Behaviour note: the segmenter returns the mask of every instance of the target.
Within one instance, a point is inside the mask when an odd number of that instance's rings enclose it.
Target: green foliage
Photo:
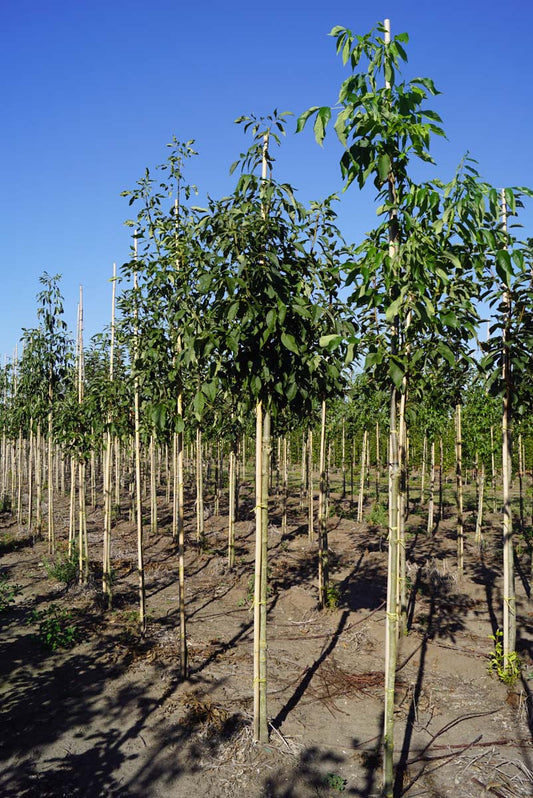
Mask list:
[[[16,596],[20,595],[22,589],[21,585],[9,583],[6,574],[0,574],[0,612],[6,611],[15,601]]]
[[[77,580],[79,564],[77,550],[73,550],[70,556],[67,551],[60,551],[55,555],[53,560],[44,559],[43,564],[48,577],[68,585],[72,584]]]
[[[341,597],[341,593],[339,584],[334,582],[330,581],[326,587],[325,606],[329,609],[334,609],[338,608],[340,601]]]
[[[387,527],[388,523],[388,512],[387,508],[380,503],[374,502],[370,513],[368,517],[368,520],[370,524],[380,528]]]
[[[28,623],[33,624],[38,624],[38,628],[37,639],[47,648],[54,651],[60,648],[72,648],[80,639],[80,631],[73,621],[73,614],[53,603],[48,608],[41,610],[34,610],[31,615]]]
[[[331,772],[328,772],[323,779],[325,785],[330,789],[335,790],[341,792],[345,791],[347,780],[339,775]]]
[[[503,633],[499,628],[495,635],[491,635],[490,638],[494,643],[494,649],[489,656],[488,670],[490,674],[496,673],[497,677],[505,684],[512,687],[520,676],[522,665],[521,659],[515,651],[511,652],[505,657],[503,649]]]
[[[267,120],[240,120],[253,132],[254,140],[248,154],[242,155],[239,162],[243,171],[232,196],[212,202],[199,221],[199,230],[206,257],[205,292],[215,299],[210,308],[212,353],[211,374],[205,377],[198,408],[193,402],[197,417],[209,398],[204,387],[216,378],[232,402],[234,415],[241,416],[259,400],[275,417],[290,409],[292,415],[303,416],[312,413],[316,396],[328,397],[342,391],[344,358],[353,359],[353,353],[344,348],[343,322],[337,294],[340,280],[338,263],[343,256],[344,246],[336,227],[332,197],[322,203],[312,203],[308,210],[297,202],[292,187],[243,170],[256,168],[262,163],[258,155],[268,152],[267,145],[272,127],[284,126],[279,115]]]

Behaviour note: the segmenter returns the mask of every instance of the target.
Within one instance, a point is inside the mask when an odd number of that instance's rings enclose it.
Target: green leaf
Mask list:
[[[308,121],[309,117],[319,110],[319,106],[314,106],[301,114],[298,118],[297,123],[296,132],[301,132],[305,126],[306,122]]]
[[[386,154],[381,154],[377,160],[377,167],[379,180],[381,184],[385,183],[387,180],[390,172],[391,164],[390,157]]]
[[[313,129],[317,143],[322,146],[325,135],[325,129],[331,117],[331,108],[327,106],[319,107]]]
[[[404,364],[400,360],[396,358],[391,358],[390,363],[390,374],[395,386],[397,389],[401,388],[405,372]]]
[[[513,271],[512,262],[508,250],[498,250],[495,259],[495,265],[496,271],[499,277],[506,286],[510,286],[510,281]]]
[[[284,346],[290,351],[296,354],[299,354],[299,350],[294,336],[288,333],[281,333],[281,341]]]
[[[319,342],[320,347],[328,347],[332,349],[340,344],[342,340],[342,336],[338,334],[328,334],[320,337]]]
[[[193,410],[195,415],[198,420],[201,420],[205,404],[204,394],[200,391],[195,395],[193,402]]]

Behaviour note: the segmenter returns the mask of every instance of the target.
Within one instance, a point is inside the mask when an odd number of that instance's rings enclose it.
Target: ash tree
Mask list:
[[[314,106],[299,116],[298,131],[312,118],[316,140],[322,145],[330,119],[335,115],[334,129],[344,150],[339,164],[345,189],[355,182],[361,188],[371,179],[377,189],[378,213],[384,220],[361,245],[353,268],[348,275],[348,284],[354,286],[351,301],[366,347],[365,367],[382,375],[390,396],[390,456],[389,549],[385,689],[383,794],[393,795],[393,729],[394,691],[399,611],[398,551],[404,502],[402,491],[405,445],[405,407],[413,369],[421,370],[437,351],[451,364],[459,356],[469,356],[467,341],[473,336],[477,319],[474,302],[477,292],[476,276],[482,267],[482,256],[471,243],[480,218],[479,201],[480,190],[468,164],[447,186],[437,180],[419,185],[410,177],[411,161],[434,162],[430,153],[431,136],[443,136],[440,117],[426,107],[426,100],[438,93],[430,78],[415,78],[408,82],[400,81],[400,64],[408,60],[404,47],[409,38],[405,33],[391,39],[388,21],[362,37],[341,26],[331,30],[338,53],[353,72],[341,85],[336,107]],[[449,332],[455,332],[453,340],[462,344],[458,353],[449,343]]]
[[[503,651],[505,671],[510,675],[516,671],[516,611],[513,522],[511,504],[511,487],[513,436],[513,416],[522,416],[530,413],[533,406],[533,398],[529,377],[533,364],[533,319],[532,252],[530,243],[522,243],[511,233],[508,218],[516,215],[524,195],[532,196],[530,189],[503,189],[500,193],[485,185],[486,205],[485,224],[479,227],[479,245],[487,254],[483,296],[493,313],[489,329],[489,340],[481,345],[484,352],[482,364],[486,379],[486,388],[491,396],[501,398],[502,408],[501,432],[502,436],[503,526]]]
[[[252,136],[252,145],[232,167],[241,171],[234,194],[219,201],[211,200],[199,224],[208,266],[201,284],[211,300],[210,314],[213,349],[210,372],[235,399],[241,413],[256,410],[256,547],[254,617],[254,737],[262,742],[268,738],[266,691],[267,548],[268,510],[268,468],[272,421],[275,425],[285,410],[300,418],[312,412],[317,398],[324,400],[341,392],[343,383],[341,350],[332,350],[339,338],[341,322],[338,311],[339,261],[343,246],[335,226],[331,201],[306,209],[297,201],[290,185],[276,182],[272,176],[273,159],[271,148],[285,131],[285,115],[276,113],[265,119],[245,117],[238,120]],[[327,541],[323,541],[321,573],[323,582],[327,584]]]

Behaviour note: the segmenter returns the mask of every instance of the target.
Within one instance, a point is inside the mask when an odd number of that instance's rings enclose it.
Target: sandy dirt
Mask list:
[[[316,548],[308,539],[306,515],[293,491],[287,533],[283,537],[275,496],[271,501],[268,648],[270,743],[261,747],[252,740],[252,634],[251,584],[254,550],[251,485],[243,485],[235,570],[226,568],[226,518],[209,516],[204,546],[196,547],[191,496],[187,508],[187,622],[191,672],[187,682],[179,682],[178,557],[170,535],[170,510],[161,493],[158,535],[146,533],[147,634],[143,640],[137,633],[136,539],[126,511],[113,528],[114,610],[104,613],[99,595],[98,563],[101,556],[102,509],[87,508],[92,573],[88,586],[65,586],[46,575],[47,542],[35,542],[6,514],[0,521],[0,575],[22,590],[0,615],[0,796],[190,798],[234,796],[285,798],[378,795],[381,781],[380,736],[382,722],[386,576],[386,539],[379,527],[354,522],[356,508],[332,494],[329,528],[333,580],[338,587],[338,607],[322,612],[317,611]],[[487,514],[482,551],[473,545],[472,523],[467,524],[465,576],[457,580],[453,499],[450,487],[444,516],[433,538],[425,534],[425,510],[410,512],[406,548],[410,593],[407,634],[401,638],[397,679],[396,736],[396,796],[510,797],[533,796],[533,607],[526,593],[529,558],[526,551],[518,550],[518,646],[523,675],[510,689],[488,673],[489,656],[502,613],[501,529],[498,515]],[[53,604],[72,613],[81,640],[72,648],[51,652],[38,641],[31,613]],[[57,505],[58,537],[65,544],[67,499]]]

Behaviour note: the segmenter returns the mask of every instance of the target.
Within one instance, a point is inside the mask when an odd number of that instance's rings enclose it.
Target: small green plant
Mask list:
[[[74,549],[69,556],[68,551],[57,552],[53,560],[44,560],[43,564],[48,577],[54,579],[67,585],[74,583],[77,579],[79,566],[78,557],[78,552]]]
[[[375,502],[369,515],[368,519],[370,524],[374,526],[381,527],[386,527],[388,523],[388,512],[386,507],[379,503]]]
[[[9,606],[15,602],[15,597],[21,593],[22,588],[20,585],[8,583],[6,574],[2,574],[0,577],[0,612],[7,610]]]
[[[324,777],[324,782],[327,787],[333,790],[341,792],[345,791],[347,780],[340,776],[336,774],[329,772]]]
[[[326,589],[326,597],[325,604],[328,609],[334,609],[338,608],[340,601],[341,596],[340,593],[340,588],[339,584],[334,582],[330,582]]]
[[[521,674],[522,661],[516,652],[510,652],[507,657],[504,656],[503,645],[503,633],[499,628],[495,634],[489,637],[494,643],[494,650],[490,653],[489,658],[488,670],[490,674],[496,673],[497,677],[505,684],[509,686],[513,686]]]
[[[47,609],[41,610],[34,610],[31,615],[28,624],[39,624],[37,638],[44,646],[53,651],[55,651],[60,648],[71,648],[80,640],[80,632],[74,622],[72,613],[64,609],[53,603]]]

